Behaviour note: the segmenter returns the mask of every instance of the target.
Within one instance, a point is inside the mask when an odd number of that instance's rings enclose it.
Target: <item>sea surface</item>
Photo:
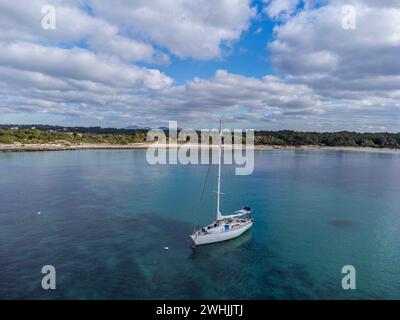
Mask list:
[[[152,166],[146,163],[145,150],[99,151],[79,151],[24,153],[0,153],[0,299],[400,299],[400,155],[387,153],[300,151],[255,151],[255,172],[249,176],[235,176],[233,166],[224,166],[222,181],[222,208],[224,213],[230,213],[246,205],[253,207],[255,220],[253,228],[237,239],[222,243],[199,247],[192,253],[188,236],[195,224],[207,224],[213,219],[215,210],[216,168],[211,166],[203,200],[198,204],[208,169],[207,165],[166,165]],[[41,286],[43,265],[53,265],[56,269],[56,290],[43,290]],[[342,289],[342,268],[352,264],[356,270],[356,290]]]

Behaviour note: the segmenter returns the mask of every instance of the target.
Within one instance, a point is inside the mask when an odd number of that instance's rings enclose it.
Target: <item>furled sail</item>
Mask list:
[[[227,219],[230,219],[238,217],[251,213],[251,208],[246,207],[242,209],[235,212],[235,214],[229,215],[222,215],[219,211],[218,213],[217,220],[219,221]]]

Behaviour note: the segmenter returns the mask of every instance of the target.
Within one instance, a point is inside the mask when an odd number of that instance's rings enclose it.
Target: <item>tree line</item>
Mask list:
[[[26,144],[38,144],[60,142],[58,141],[68,142],[73,144],[82,143],[100,143],[124,145],[132,143],[137,143],[144,142],[147,134],[141,130],[133,131],[128,134],[128,133],[85,133],[69,131],[63,131],[59,132],[55,131],[46,131],[35,129],[18,129],[8,130],[0,129],[0,143],[7,144],[19,143]]]
[[[344,131],[338,132],[301,132],[286,130],[279,131],[259,131],[255,132],[255,144],[260,145],[298,146],[304,145],[327,146],[369,147],[382,148],[400,148],[400,133],[389,133],[385,132],[375,133],[364,133]]]
[[[17,142],[24,144],[32,144],[47,143],[59,141],[67,141],[73,143],[99,143],[124,144],[145,142],[147,129],[123,129],[92,127],[77,127],[69,128],[50,126],[19,126],[18,128],[10,126],[0,125],[0,143],[11,144]],[[255,131],[255,145],[295,146],[309,145],[320,146],[337,146],[360,147],[387,148],[400,148],[400,133],[390,133],[386,132],[372,133],[364,133],[344,131],[338,132],[303,132],[287,130],[282,130],[278,131]]]

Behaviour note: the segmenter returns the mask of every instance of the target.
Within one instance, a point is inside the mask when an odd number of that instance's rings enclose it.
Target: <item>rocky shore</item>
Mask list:
[[[13,144],[0,144],[0,152],[28,152],[51,151],[83,150],[114,150],[137,149],[146,149],[152,144],[148,143],[138,143],[122,145],[112,144],[92,144],[84,143],[80,144],[62,143],[32,144],[24,144],[17,143]],[[345,147],[337,146],[339,147],[321,146],[286,146],[264,145],[256,145],[254,150],[281,150],[304,151],[332,151],[341,152],[345,151],[349,152],[363,152],[386,153],[400,153],[400,149],[382,148],[356,147]],[[177,145],[171,145],[172,148]]]

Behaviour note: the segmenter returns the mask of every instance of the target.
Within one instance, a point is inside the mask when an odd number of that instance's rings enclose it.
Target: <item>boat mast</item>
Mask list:
[[[220,186],[221,182],[221,170],[222,146],[222,124],[220,119],[219,143],[219,154],[218,169],[218,173],[217,192],[217,209],[216,216],[217,221],[220,220],[221,216],[220,207],[220,196],[221,190]]]

